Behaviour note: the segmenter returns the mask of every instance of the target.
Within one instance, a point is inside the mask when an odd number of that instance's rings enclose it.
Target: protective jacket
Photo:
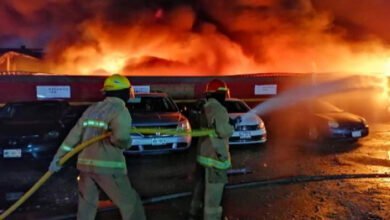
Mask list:
[[[57,152],[55,157],[61,158],[65,154],[73,149],[78,144],[92,138],[100,135],[108,131],[112,132],[111,137],[102,141],[96,142],[85,149],[78,155],[77,167],[80,171],[101,174],[126,174],[127,172],[126,164],[123,151],[131,146],[131,139],[129,133],[132,121],[129,112],[124,103],[121,99],[114,97],[106,97],[103,101],[93,104],[86,110],[65,139]]]
[[[207,137],[203,137],[199,139],[198,150],[197,162],[201,165],[205,167],[211,168],[215,168],[221,170],[225,170],[231,167],[230,155],[229,148],[229,137],[234,133],[234,128],[229,122],[229,116],[224,106],[220,104],[217,100],[213,98],[209,98],[203,107],[203,113],[200,120],[200,124],[201,128],[208,128],[215,129],[216,135]]]

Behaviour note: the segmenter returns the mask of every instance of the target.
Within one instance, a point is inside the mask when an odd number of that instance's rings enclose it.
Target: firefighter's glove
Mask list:
[[[229,123],[236,128],[238,125],[238,124],[242,122],[242,120],[240,116],[237,117],[233,119],[231,118],[229,118]]]
[[[54,173],[54,172],[58,172],[62,167],[59,163],[59,159],[60,160],[58,157],[54,157],[50,164],[49,168],[49,172],[50,171]]]

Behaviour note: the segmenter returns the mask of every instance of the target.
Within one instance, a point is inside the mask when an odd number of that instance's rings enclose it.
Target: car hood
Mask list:
[[[233,119],[239,116],[246,114],[245,117],[242,117],[242,121],[238,124],[241,125],[255,125],[259,124],[259,121],[262,121],[260,117],[255,114],[251,113],[245,114],[247,113],[229,113],[229,117]]]
[[[345,112],[333,112],[329,113],[317,113],[314,115],[320,118],[325,119],[329,121],[344,122],[362,123],[362,117],[355,115],[351,113]]]
[[[6,121],[2,120],[4,121],[0,121],[0,137],[24,137],[42,135],[54,130],[59,130],[60,125],[56,122],[52,122],[32,121],[28,122],[24,121]]]
[[[165,125],[163,126],[172,125],[177,125],[178,122],[182,120],[186,120],[186,119],[181,113],[175,112],[169,113],[133,113],[131,114],[133,126],[160,126]]]

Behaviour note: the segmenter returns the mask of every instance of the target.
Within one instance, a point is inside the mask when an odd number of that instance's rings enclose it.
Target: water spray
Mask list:
[[[379,92],[383,92],[385,88],[383,81],[384,81],[383,77],[375,76],[351,76],[340,79],[323,82],[317,82],[314,84],[302,86],[285,91],[279,95],[273,98],[271,98],[255,107],[250,111],[242,116],[243,120],[251,114],[263,115],[271,112],[277,110],[289,107],[295,104],[302,102],[329,95],[340,93],[356,91]]]

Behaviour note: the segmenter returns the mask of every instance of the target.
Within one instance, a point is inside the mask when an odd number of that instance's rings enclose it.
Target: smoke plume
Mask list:
[[[385,9],[390,3],[384,0],[361,0],[358,5],[354,0],[337,1],[333,0],[217,0],[213,1],[199,0],[161,0],[157,1],[135,0],[98,0],[90,1],[68,0],[38,0],[29,5],[23,0],[3,0],[0,4],[0,12],[2,16],[0,23],[0,46],[25,44],[29,47],[44,47],[46,52],[45,61],[50,64],[52,73],[81,74],[107,74],[118,72],[130,75],[208,75],[271,72],[369,72],[383,72],[390,56],[389,48],[390,36],[387,26],[387,14]]]

